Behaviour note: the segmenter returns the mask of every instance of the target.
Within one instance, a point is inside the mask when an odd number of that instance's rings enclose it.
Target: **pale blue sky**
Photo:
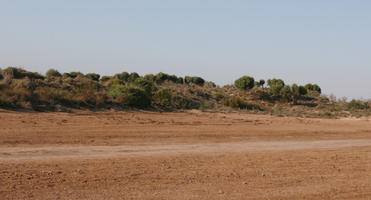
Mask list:
[[[318,83],[326,94],[334,94],[339,97],[346,96],[350,98],[371,98],[371,1],[365,0],[279,0],[257,0],[253,1],[243,0],[181,0],[134,0],[130,1],[96,0],[66,0],[62,1],[46,0],[0,0],[0,67],[19,66],[29,70],[43,73],[50,68],[55,68],[62,72],[69,71],[96,72],[106,75],[124,71],[131,72],[135,71],[141,74],[163,72],[179,75],[199,75],[220,85],[232,83],[235,79],[243,75],[251,75],[257,79],[282,78],[288,83],[296,82],[302,84],[309,82]]]

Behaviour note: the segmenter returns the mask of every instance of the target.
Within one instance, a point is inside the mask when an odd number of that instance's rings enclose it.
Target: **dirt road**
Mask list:
[[[236,153],[262,151],[302,150],[305,149],[335,149],[349,147],[366,147],[371,146],[371,140],[322,140],[318,141],[290,141],[286,142],[282,141],[276,142],[244,142],[224,143],[210,144],[206,143],[196,144],[178,144],[174,145],[170,144],[158,144],[134,146],[66,146],[26,147],[12,147],[0,148],[0,161],[21,160],[45,160],[56,159],[79,158],[108,158],[124,156],[127,157],[132,157],[156,155],[192,154],[219,153]]]
[[[0,199],[371,199],[371,122],[367,119],[309,119],[266,116],[235,113],[230,114],[193,112],[181,113],[119,112],[39,113],[26,113],[0,110]]]

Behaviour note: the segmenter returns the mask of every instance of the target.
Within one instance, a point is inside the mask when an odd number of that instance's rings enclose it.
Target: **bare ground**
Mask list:
[[[181,113],[121,112],[32,113],[16,112],[0,110],[0,199],[371,199],[371,122],[367,119],[344,119],[340,120],[279,117],[234,113],[230,114],[193,112]]]

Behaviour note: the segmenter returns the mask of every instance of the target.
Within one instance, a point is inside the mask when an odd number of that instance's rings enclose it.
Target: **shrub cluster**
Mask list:
[[[196,76],[179,77],[161,72],[157,74],[149,74],[142,76],[135,72],[131,73],[125,72],[119,73],[112,76],[101,76],[95,73],[68,72],[62,74],[55,69],[48,70],[44,76],[38,73],[30,72],[20,68],[10,67],[0,71],[0,107],[52,108],[59,105],[78,108],[83,107],[91,108],[117,106],[141,108],[183,109],[198,108],[210,108],[218,104],[240,109],[261,109],[257,104],[251,103],[251,99],[246,98],[248,94],[252,94],[258,100],[266,100],[271,102],[284,99],[295,103],[299,100],[318,98],[314,94],[321,94],[321,88],[315,84],[308,84],[304,86],[294,85],[285,85],[284,81],[280,79],[271,79],[267,81],[269,88],[264,88],[265,82],[264,80],[255,81],[253,77],[247,76],[243,76],[235,81],[233,85],[226,86],[222,88],[217,87],[214,82],[206,82],[203,78]],[[368,105],[361,102],[352,101],[347,105],[349,109],[368,109]]]
[[[137,87],[121,85],[112,85],[109,90],[108,95],[112,97],[117,100],[120,104],[125,106],[132,107],[142,108],[149,107],[151,102],[151,99],[149,95],[144,89]]]
[[[312,93],[316,93],[321,94],[321,88],[316,84],[309,84],[311,83],[307,84],[304,86],[308,91],[308,92]]]
[[[347,109],[350,110],[363,110],[370,109],[370,106],[368,102],[364,102],[359,100],[354,100],[354,99],[348,103],[347,104]]]
[[[200,77],[194,76],[195,77],[185,76],[184,81],[187,84],[193,84],[201,86],[203,86],[205,82],[205,80]]]
[[[255,84],[255,81],[253,77],[245,76],[242,77],[236,80],[234,84],[236,85],[234,86],[240,89],[247,90],[248,90],[253,88]]]
[[[258,105],[246,102],[239,97],[231,97],[223,100],[223,105],[234,108],[250,110],[259,110],[261,109]]]

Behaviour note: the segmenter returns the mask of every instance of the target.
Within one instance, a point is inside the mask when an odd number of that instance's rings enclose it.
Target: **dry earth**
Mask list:
[[[367,119],[309,119],[235,113],[230,114],[193,112],[179,113],[125,112],[102,112],[50,113],[17,112],[0,110],[0,199],[367,199],[371,199],[371,121]]]

